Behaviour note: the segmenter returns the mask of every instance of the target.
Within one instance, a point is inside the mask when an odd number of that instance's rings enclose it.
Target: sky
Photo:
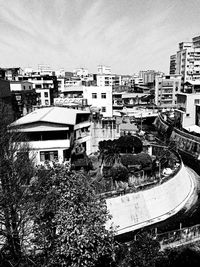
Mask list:
[[[86,68],[91,72],[96,73],[98,64],[111,66],[112,73],[123,74],[134,74],[141,70],[147,70],[152,69],[162,71],[167,74],[169,71],[169,56],[177,52],[179,43],[185,41],[191,41],[194,36],[200,35],[200,0],[0,0],[0,67],[31,67],[36,68],[38,64],[46,64],[55,69],[64,68],[66,72],[81,67]]]

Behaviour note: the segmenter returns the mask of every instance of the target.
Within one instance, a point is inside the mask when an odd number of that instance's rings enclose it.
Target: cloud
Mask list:
[[[170,53],[175,53],[178,47],[178,43],[183,41],[187,38],[191,38],[198,33],[198,26],[200,22],[199,12],[200,8],[193,0],[190,1],[182,0],[171,1],[145,0],[55,0],[0,0],[0,30],[1,34],[0,51],[1,65],[14,64],[22,66],[31,65],[35,66],[39,63],[44,63],[51,64],[54,68],[63,67],[68,70],[83,66],[87,68],[94,73],[98,64],[106,64],[111,65],[114,72],[121,73],[132,73],[141,69],[156,68],[164,71],[168,71]]]

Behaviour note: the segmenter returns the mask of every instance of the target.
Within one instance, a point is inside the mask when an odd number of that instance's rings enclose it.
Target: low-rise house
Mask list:
[[[38,109],[31,113],[17,120],[9,126],[12,130],[16,129],[20,132],[24,133],[28,140],[30,148],[30,157],[33,157],[36,164],[43,164],[47,161],[57,161],[61,163],[69,159],[71,155],[71,151],[74,146],[79,146],[84,149],[87,154],[91,154],[90,141],[90,112],[86,111],[71,109],[63,107],[47,107]]]

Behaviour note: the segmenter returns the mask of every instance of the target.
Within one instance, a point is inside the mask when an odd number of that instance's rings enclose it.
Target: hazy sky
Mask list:
[[[153,69],[163,71],[167,73],[169,70],[169,56],[178,50],[178,43],[184,41],[191,41],[192,37],[200,35],[200,0],[0,0],[0,67],[15,66],[27,67],[28,66],[37,67],[38,64],[47,64],[56,69],[63,67],[67,71],[79,67],[85,67],[92,72],[96,72],[98,63],[111,66],[113,73],[124,74],[132,74],[141,70]]]

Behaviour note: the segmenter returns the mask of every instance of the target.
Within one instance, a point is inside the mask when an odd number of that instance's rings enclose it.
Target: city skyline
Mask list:
[[[141,70],[153,69],[169,73],[169,61],[170,55],[174,54],[178,49],[178,43],[185,41],[191,41],[194,36],[200,35],[199,27],[200,19],[198,15],[200,10],[200,6],[196,0],[189,1],[183,0],[170,1],[144,0],[106,0],[99,1],[87,0],[45,0],[41,1],[35,0],[10,0],[6,1],[0,0],[0,20],[1,40],[0,47],[1,67],[13,66],[28,67],[34,67],[40,64],[47,64],[56,69],[63,68],[67,71],[80,67],[85,67],[91,72],[97,72],[97,65],[101,64],[111,66],[112,72],[119,74],[132,74]]]

